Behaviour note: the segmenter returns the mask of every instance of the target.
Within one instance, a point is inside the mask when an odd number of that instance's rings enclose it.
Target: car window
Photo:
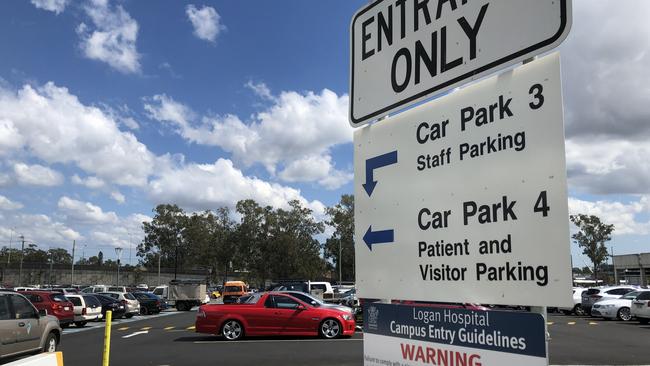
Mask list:
[[[288,297],[284,296],[280,296],[274,295],[273,298],[274,303],[275,301],[275,306],[276,308],[285,309],[296,309],[300,304],[296,301]]]
[[[274,308],[273,296],[268,296],[265,302],[264,306],[267,308]]]
[[[590,289],[586,290],[583,294],[584,295],[591,295],[598,294],[600,291],[600,289]]]
[[[0,320],[10,320],[11,316],[9,308],[9,296],[0,296]]]
[[[126,299],[131,300],[136,300],[136,298],[130,293],[125,293],[124,296]]]
[[[650,291],[644,291],[636,298],[639,300],[650,300]]]
[[[42,302],[42,298],[38,295],[34,294],[23,294],[29,301],[33,303],[37,303]]]
[[[147,299],[147,296],[141,293],[135,293],[131,296],[135,296],[135,298],[139,300],[143,300]]]
[[[123,292],[123,288],[121,287],[109,287],[108,290],[109,291]]]
[[[75,306],[82,306],[81,299],[78,297],[67,297],[68,300]]]
[[[24,298],[20,296],[14,295],[10,297],[13,307],[16,319],[23,319],[34,318],[38,316],[34,309],[32,305]]]
[[[85,301],[87,306],[94,307],[101,306],[101,303],[94,296],[86,295],[87,296],[83,296],[84,300]]]
[[[93,288],[93,292],[96,293],[103,292],[103,288]]]
[[[311,287],[312,290],[321,290],[326,293],[327,289],[326,285],[322,284],[312,284]]]
[[[158,295],[162,296],[163,294],[163,288],[159,288],[155,289],[153,293],[156,295]]]
[[[306,294],[302,293],[291,293],[290,295],[302,301],[317,307],[321,305],[321,303],[316,299]]]

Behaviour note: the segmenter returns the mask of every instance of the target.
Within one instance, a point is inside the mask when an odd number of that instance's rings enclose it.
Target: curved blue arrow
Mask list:
[[[394,241],[394,230],[372,231],[372,226],[369,227],[363,238],[364,241],[370,250],[372,251],[372,245],[377,244],[390,243]]]
[[[377,183],[373,178],[373,170],[389,165],[397,163],[397,150],[391,152],[371,158],[366,160],[366,183],[362,185],[370,197]]]

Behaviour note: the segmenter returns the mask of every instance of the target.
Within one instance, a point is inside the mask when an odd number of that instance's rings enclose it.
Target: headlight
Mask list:
[[[348,314],[344,314],[340,316],[345,320],[349,320],[348,321],[353,319],[352,315]]]

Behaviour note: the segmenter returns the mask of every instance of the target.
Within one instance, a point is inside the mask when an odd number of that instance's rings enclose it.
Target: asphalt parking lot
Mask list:
[[[266,365],[362,365],[363,334],[359,333],[353,337],[339,340],[324,340],[317,338],[300,338],[294,337],[246,339],[238,342],[226,342],[219,337],[194,333],[195,311],[185,312],[166,312],[156,316],[118,320],[113,326],[111,346],[111,365],[168,365],[172,366],[193,365],[207,362],[234,365],[248,365],[262,362]],[[627,365],[650,364],[650,326],[641,325],[637,322],[607,321],[595,318],[558,315],[552,314],[548,319],[550,363],[566,365],[599,365],[622,364]],[[60,348],[63,352],[66,366],[82,366],[101,363],[103,343],[103,323],[94,323],[90,326],[77,331],[74,327],[65,331],[63,342]]]

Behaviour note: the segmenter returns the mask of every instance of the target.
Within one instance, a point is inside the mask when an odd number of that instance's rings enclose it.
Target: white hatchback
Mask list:
[[[74,306],[74,322],[77,327],[83,327],[89,321],[94,321],[102,318],[102,305],[93,295],[76,295],[71,294],[65,296]]]
[[[633,300],[645,292],[650,292],[650,290],[641,290],[630,292],[617,299],[611,299],[598,301],[592,306],[592,310],[591,312],[592,316],[601,316],[606,319],[619,319],[624,321],[628,321],[632,319],[631,309]]]
[[[641,324],[648,324],[650,321],[650,291],[645,291],[636,298],[636,299],[632,301],[631,310],[631,315],[637,318]]]
[[[111,291],[106,292],[99,293],[102,295],[108,296],[120,302],[125,306],[126,312],[125,317],[130,318],[135,315],[140,315],[140,303],[131,293],[123,292]]]

